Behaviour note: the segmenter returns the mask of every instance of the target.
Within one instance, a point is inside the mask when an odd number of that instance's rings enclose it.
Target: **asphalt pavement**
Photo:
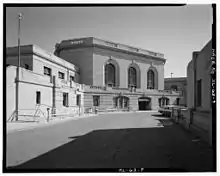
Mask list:
[[[12,133],[7,134],[7,151],[6,160],[7,166],[11,169],[52,169],[85,168],[167,168],[180,169],[186,171],[213,171],[213,153],[211,148],[204,142],[199,139],[189,131],[185,130],[179,125],[174,123],[168,118],[163,117],[154,112],[142,112],[138,113],[104,114],[76,120],[70,120],[59,124]]]

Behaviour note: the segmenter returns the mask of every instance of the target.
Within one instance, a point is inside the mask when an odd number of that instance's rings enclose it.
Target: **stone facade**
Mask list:
[[[140,84],[139,89],[144,92],[147,88],[147,72],[151,67],[155,74],[155,89],[162,90],[164,89],[164,68],[165,60],[163,55],[159,53],[149,51],[131,47],[126,45],[110,42],[94,38],[80,38],[82,39],[67,40],[63,41],[58,45],[55,52],[58,56],[71,63],[74,64],[80,68],[81,77],[80,82],[82,84],[100,86],[105,86],[104,76],[105,76],[104,68],[106,63],[112,63],[116,68],[116,83],[119,88],[128,88],[128,70],[129,66],[134,65],[140,70],[139,83]]]
[[[155,110],[159,108],[159,99],[165,97],[169,100],[169,104],[174,104],[180,93],[175,91],[164,91],[164,68],[165,60],[163,54],[119,44],[114,43],[94,38],[85,38],[63,41],[59,44],[56,44],[56,49],[54,54],[48,52],[34,45],[21,46],[21,58],[19,84],[19,114],[34,115],[40,112],[42,116],[46,117],[49,107],[49,113],[54,115],[72,113],[74,114],[87,112],[87,110],[96,107],[100,109],[111,109],[120,110],[124,109],[137,110]],[[15,110],[15,84],[18,49],[17,47],[8,47],[6,60],[7,68],[7,119],[10,118]],[[106,65],[112,64],[115,70],[114,77],[114,86],[106,85]],[[131,67],[136,71],[132,78],[136,80],[135,84],[131,83],[130,74],[129,70]]]
[[[105,76],[105,68],[107,64],[112,64],[115,68],[115,83],[114,90],[110,90],[101,92],[90,93],[91,90],[85,90],[85,106],[89,108],[94,106],[93,101],[93,96],[100,96],[100,108],[112,108],[114,103],[114,99],[121,94],[129,99],[129,105],[132,109],[137,110],[139,109],[139,98],[144,96],[149,98],[150,103],[148,109],[158,109],[159,105],[159,98],[166,95],[170,101],[169,104],[174,104],[178,94],[166,92],[164,93],[158,92],[164,90],[164,65],[166,60],[163,54],[159,53],[132,47],[130,46],[113,42],[101,40],[96,38],[91,37],[89,38],[84,38],[69,40],[65,40],[58,44],[56,46],[55,54],[67,61],[80,67],[80,83],[83,84],[101,87],[106,87]],[[137,76],[135,90],[131,92],[128,82],[129,78],[129,68],[131,67],[135,68]],[[148,88],[148,71],[151,70],[154,74],[154,90],[150,91]],[[113,93],[117,88],[117,94]]]

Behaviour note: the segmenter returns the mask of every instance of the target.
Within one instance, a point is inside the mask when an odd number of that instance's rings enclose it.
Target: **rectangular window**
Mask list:
[[[180,102],[180,98],[177,98],[176,101],[176,105],[180,105],[179,100]]]
[[[41,93],[42,92],[38,91],[36,93],[36,104],[40,104],[41,102]]]
[[[28,69],[29,71],[29,65],[27,64],[25,64],[25,69]]]
[[[64,75],[65,77],[64,73],[60,72],[58,72],[58,76],[60,79],[64,79]]]
[[[44,75],[52,76],[51,75],[51,68],[45,67],[44,65]]]
[[[76,82],[75,81],[75,77],[74,76],[70,76],[70,81]]]
[[[68,93],[63,93],[63,106],[69,107],[68,106]]]
[[[197,81],[197,106],[201,106],[202,104],[202,83],[201,79]]]
[[[117,106],[117,98],[115,97],[113,97],[113,107],[116,108]]]
[[[93,96],[93,106],[99,106],[100,104],[100,96]]]
[[[77,107],[78,106],[80,106],[81,102],[80,98],[81,100],[81,95],[77,95],[76,100]]]

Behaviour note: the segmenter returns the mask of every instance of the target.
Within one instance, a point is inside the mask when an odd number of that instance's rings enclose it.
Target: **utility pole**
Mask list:
[[[19,104],[19,75],[20,59],[20,22],[22,19],[23,18],[21,13],[19,13],[18,16],[18,61],[17,68],[16,72],[17,70],[16,77],[16,103],[15,110],[16,116],[15,120],[18,121],[18,112],[19,106],[18,108]]]

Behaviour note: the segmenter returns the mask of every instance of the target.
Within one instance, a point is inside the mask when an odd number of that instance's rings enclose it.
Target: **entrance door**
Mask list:
[[[138,102],[139,108],[139,110],[151,110],[151,98],[147,97],[143,97],[139,98]]]
[[[138,105],[139,103],[139,110],[145,110],[146,108],[146,101],[139,101]]]

